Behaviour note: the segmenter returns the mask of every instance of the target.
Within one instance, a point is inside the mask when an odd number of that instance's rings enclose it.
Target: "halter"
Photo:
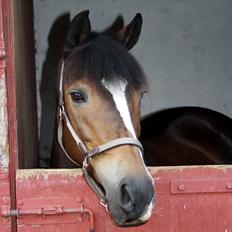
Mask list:
[[[129,137],[120,138],[113,140],[89,150],[81,139],[76,132],[73,127],[65,111],[63,96],[63,78],[64,64],[64,60],[61,66],[61,70],[59,86],[59,104],[58,125],[57,134],[58,142],[62,150],[68,159],[77,166],[82,168],[85,178],[87,182],[96,193],[100,199],[100,204],[104,206],[108,212],[108,205],[105,194],[97,182],[89,175],[88,171],[89,161],[94,158],[98,155],[108,150],[119,146],[126,145],[131,145],[135,146],[139,148],[143,155],[143,148],[141,143],[136,139]],[[68,153],[64,147],[63,142],[63,121],[65,122],[68,129],[76,143],[79,148],[85,157],[82,163],[82,165],[73,160]]]

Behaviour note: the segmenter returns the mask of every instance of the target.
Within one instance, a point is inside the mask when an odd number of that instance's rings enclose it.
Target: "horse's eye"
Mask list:
[[[79,103],[85,102],[85,99],[82,93],[78,91],[74,91],[76,92],[71,92],[70,94],[73,102],[78,103]]]

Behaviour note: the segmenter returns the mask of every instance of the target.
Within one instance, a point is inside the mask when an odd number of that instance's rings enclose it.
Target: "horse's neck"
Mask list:
[[[59,145],[57,139],[55,139],[53,145],[51,159],[50,167],[53,168],[77,168],[65,155]]]
[[[62,150],[58,142],[57,135],[57,130],[59,119],[58,115],[57,114],[56,121],[56,125],[54,138],[52,150],[50,166],[52,168],[77,168],[77,166],[68,159]],[[65,127],[64,129],[66,129]]]

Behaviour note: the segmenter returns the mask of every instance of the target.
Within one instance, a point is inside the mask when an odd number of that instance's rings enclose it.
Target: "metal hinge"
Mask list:
[[[95,231],[94,226],[94,216],[93,212],[89,209],[85,208],[80,204],[78,207],[74,208],[67,208],[60,206],[55,206],[43,207],[31,209],[17,208],[19,209],[11,210],[10,211],[9,206],[2,206],[1,209],[1,216],[5,218],[14,217],[21,218],[19,217],[26,216],[38,216],[45,217],[62,215],[67,214],[72,214],[77,213],[83,215],[87,215],[89,219],[90,227],[90,232],[94,232]]]

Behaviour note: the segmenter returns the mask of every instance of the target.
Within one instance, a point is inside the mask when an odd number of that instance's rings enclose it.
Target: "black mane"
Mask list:
[[[121,43],[115,40],[106,34],[99,34],[93,33],[89,41],[77,47],[69,54],[65,60],[65,65],[64,74],[65,76],[64,81],[68,83],[78,79],[85,78],[90,78],[94,80],[92,81],[101,82],[103,78],[107,83],[111,83],[116,84],[120,80],[126,80],[130,86],[131,85],[135,88],[146,87],[146,79],[143,71],[140,65]]]

